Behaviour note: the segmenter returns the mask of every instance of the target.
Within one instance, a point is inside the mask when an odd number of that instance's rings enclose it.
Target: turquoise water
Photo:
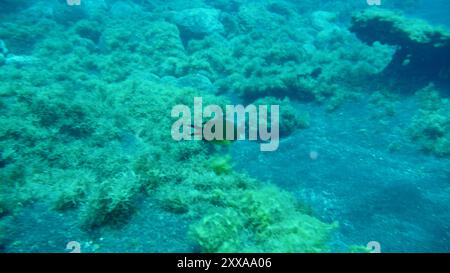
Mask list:
[[[368,252],[367,243],[376,242],[383,252],[450,252],[450,22],[448,1],[382,1],[380,6],[369,6],[366,1],[218,0],[115,1],[109,0],[51,1],[3,0],[0,6],[0,252],[70,252],[68,242],[74,242],[81,252]],[[194,98],[203,98],[204,105],[279,105],[279,145],[275,151],[260,151],[264,140],[209,141],[205,139],[175,141],[172,126],[178,117],[170,114],[178,104],[194,110]],[[268,121],[273,133],[274,121],[273,115]]]

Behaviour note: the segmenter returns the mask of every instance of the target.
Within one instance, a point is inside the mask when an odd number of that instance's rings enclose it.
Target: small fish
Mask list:
[[[205,121],[203,122],[201,127],[191,123],[190,127],[195,130],[191,133],[191,136],[202,136],[202,140],[210,142],[216,144],[223,145],[227,145],[231,144],[232,140],[227,140],[226,137],[226,128],[230,127],[234,128],[234,135],[235,139],[236,139],[238,135],[238,130],[239,132],[237,125],[232,121],[228,120],[224,117],[222,117],[223,119],[223,135],[222,140],[210,140],[212,141],[206,140],[203,136],[203,131],[205,124],[210,121]]]

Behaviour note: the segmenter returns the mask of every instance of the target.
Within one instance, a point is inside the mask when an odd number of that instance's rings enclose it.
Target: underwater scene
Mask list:
[[[73,251],[88,253],[237,253],[259,253],[450,252],[450,0],[60,0],[0,0],[0,253],[67,253]]]

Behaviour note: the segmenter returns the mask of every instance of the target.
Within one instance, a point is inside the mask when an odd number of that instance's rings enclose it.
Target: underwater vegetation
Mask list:
[[[198,242],[202,251],[207,252],[324,252],[330,251],[325,244],[329,239],[331,231],[338,227],[336,223],[326,224],[307,214],[290,195],[270,186],[261,188],[256,191],[248,191],[239,193],[226,209],[216,211],[209,214],[192,226],[191,234]]]
[[[295,211],[283,211],[284,215],[278,215],[279,210],[270,210],[274,204],[287,205],[285,195],[273,196],[280,190],[276,188],[267,193],[257,181],[234,172],[229,162],[229,156],[218,157],[205,142],[173,142],[170,137],[170,106],[179,103],[189,104],[195,94],[201,94],[191,89],[181,89],[144,80],[130,80],[110,85],[97,81],[88,86],[80,85],[77,92],[80,97],[68,94],[64,91],[58,92],[54,89],[65,90],[61,87],[37,87],[30,84],[20,88],[2,88],[2,98],[22,97],[5,108],[10,112],[2,120],[2,196],[2,216],[13,215],[21,206],[38,202],[47,202],[49,207],[59,211],[78,209],[80,227],[88,230],[107,225],[114,226],[124,224],[138,208],[139,199],[152,196],[158,199],[163,209],[208,223],[211,216],[206,212],[235,209],[243,226],[250,225],[248,230],[257,234],[256,225],[262,225],[267,228],[279,221],[288,221],[294,216],[310,221],[290,232],[306,232],[300,241],[294,244],[309,246],[297,251],[318,249],[326,235],[309,227],[313,225],[322,226],[325,234],[326,225],[318,220]],[[235,248],[211,248],[203,245],[206,233],[193,237],[205,251],[243,251],[247,238],[229,238],[236,243]],[[282,251],[275,243],[265,246],[265,240],[252,243],[255,251]],[[250,207],[248,197],[254,195],[261,199],[252,205],[251,212],[240,211]],[[204,99],[220,103],[221,98],[203,94]],[[271,196],[270,208],[262,208],[264,198]],[[209,228],[219,229],[220,222],[207,224]],[[295,245],[289,247],[290,241],[285,238],[287,250],[295,251]],[[251,218],[259,214],[263,217],[258,224]],[[211,240],[227,240],[211,234]],[[199,224],[195,224],[195,230],[201,232]]]
[[[393,74],[398,75],[403,75],[407,77],[417,77],[425,82],[438,81],[450,82],[450,33],[447,28],[433,26],[423,20],[415,19],[410,19],[398,13],[389,10],[381,9],[369,9],[356,14],[352,18],[352,25],[350,28],[360,39],[368,43],[380,42],[384,44],[396,45],[398,48],[389,65],[384,71],[385,75]]]
[[[438,156],[450,156],[450,114],[449,116],[450,105],[449,100],[441,97],[438,91],[436,91],[433,85],[430,85],[417,92],[417,96],[420,96],[422,103],[421,107],[418,112],[414,117],[410,129],[412,138],[421,145],[424,150],[435,154]]]
[[[41,207],[66,219],[84,240],[98,240],[111,231],[121,231],[134,224],[135,217],[155,213],[164,224],[164,214],[187,224],[178,228],[184,243],[177,251],[220,252],[323,252],[344,251],[365,252],[365,242],[341,242],[336,249],[336,236],[350,224],[340,225],[340,219],[317,214],[312,204],[274,182],[235,167],[239,163],[232,152],[235,142],[225,145],[204,141],[174,141],[171,136],[171,107],[180,104],[192,106],[194,97],[202,97],[204,104],[224,105],[236,102],[259,105],[280,105],[280,135],[286,142],[312,128],[324,127],[315,118],[314,107],[324,107],[329,115],[339,115],[340,107],[359,99],[372,98],[374,107],[385,110],[384,116],[396,117],[398,104],[388,95],[397,93],[377,76],[389,71],[410,76],[419,75],[425,84],[412,96],[422,104],[409,115],[411,119],[401,140],[441,160],[450,156],[450,103],[439,81],[449,80],[449,31],[387,10],[373,9],[355,13],[351,23],[341,19],[356,7],[347,1],[323,1],[323,9],[318,9],[317,1],[252,1],[241,0],[181,1],[105,1],[83,0],[78,7],[67,6],[65,1],[8,1],[0,2],[0,252],[26,252],[34,242],[17,238],[14,222]],[[105,248],[91,251],[133,251],[137,249]],[[244,159],[252,163],[265,161],[262,157]],[[413,2],[401,1],[396,7],[413,6]],[[33,249],[37,251],[64,251],[62,244],[61,249]],[[148,201],[154,204],[151,212],[144,209]],[[298,186],[302,186],[302,177],[296,177]],[[52,241],[51,235],[45,234],[45,241]],[[151,224],[138,229],[150,229]]]
[[[309,127],[309,115],[307,112],[299,113],[294,108],[287,97],[283,99],[278,99],[274,97],[264,97],[253,102],[254,105],[280,105],[279,126],[280,136],[285,137],[289,135],[298,129],[304,129]],[[272,123],[271,118],[271,112],[269,107],[268,114],[268,118],[267,120],[269,131]]]

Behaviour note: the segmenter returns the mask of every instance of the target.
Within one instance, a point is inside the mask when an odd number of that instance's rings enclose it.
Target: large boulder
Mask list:
[[[170,18],[179,28],[181,33],[184,38],[191,38],[200,37],[211,34],[216,33],[220,33],[224,31],[224,27],[220,20],[220,11],[215,9],[205,8],[195,8],[193,9],[187,9],[180,11],[172,13]]]

